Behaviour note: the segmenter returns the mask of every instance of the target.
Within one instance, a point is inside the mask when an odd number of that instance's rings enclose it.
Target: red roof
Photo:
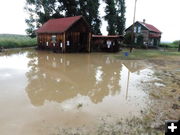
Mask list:
[[[52,19],[43,24],[42,27],[37,30],[37,33],[62,33],[66,31],[76,22],[82,18],[84,17],[81,16],[76,16],[72,17],[69,17],[56,19]]]
[[[144,26],[149,30],[153,32],[161,33],[161,31],[159,30],[154,26],[153,25],[141,22],[138,23],[140,23]]]

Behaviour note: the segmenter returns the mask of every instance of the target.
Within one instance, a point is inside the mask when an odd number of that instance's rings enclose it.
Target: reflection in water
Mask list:
[[[128,77],[127,82],[126,95],[126,100],[128,96],[129,85],[130,73],[129,69],[128,71]]]
[[[39,52],[35,54],[29,54],[29,58],[32,60],[28,64],[31,70],[27,74],[28,79],[29,83],[26,89],[27,92],[32,104],[36,106],[43,105],[45,100],[51,101],[62,102],[66,100],[74,98],[78,95],[87,96],[91,99],[92,102],[97,103],[101,102],[105,96],[118,94],[120,91],[120,86],[119,82],[120,78],[121,64],[120,62],[110,58],[110,57],[98,54],[51,54],[53,53],[48,54],[43,52]]]
[[[0,55],[0,107],[1,111],[0,120],[0,134],[12,134],[16,135],[27,134],[31,135],[40,134],[41,130],[43,135],[50,134],[54,134],[48,129],[53,129],[52,132],[57,127],[63,127],[70,128],[86,126],[94,129],[99,122],[99,118],[104,116],[111,115],[113,119],[124,118],[124,119],[136,116],[141,116],[141,110],[146,109],[147,107],[148,96],[142,89],[146,86],[142,82],[151,80],[153,71],[145,67],[149,65],[142,61],[121,61],[108,56],[110,54],[98,54],[94,53],[90,54],[56,54],[49,52],[44,52],[33,50],[29,50],[17,52],[14,49],[14,52]],[[82,106],[80,109],[77,105]]]

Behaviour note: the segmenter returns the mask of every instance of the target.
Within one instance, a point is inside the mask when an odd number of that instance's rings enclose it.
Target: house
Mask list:
[[[120,47],[121,42],[123,41],[124,37],[120,35],[110,35],[106,36],[100,35],[92,35],[92,41],[91,50],[97,52],[101,51],[108,52],[118,52]]]
[[[150,24],[147,24],[144,19],[143,22],[138,21],[134,23],[134,25],[132,25],[125,30],[126,32],[126,34],[131,33],[132,33],[133,26],[134,26],[134,31],[133,29],[134,35],[134,43],[137,44],[139,43],[142,44],[154,47],[156,47],[160,44],[161,36],[162,32],[159,30],[154,26]]]
[[[56,52],[63,52],[61,53],[70,52],[90,52],[90,51],[91,31],[89,26],[85,20],[82,16],[76,16],[72,17],[69,17],[57,19],[51,19],[44,24],[37,30],[37,33],[38,47],[42,49],[50,49]]]

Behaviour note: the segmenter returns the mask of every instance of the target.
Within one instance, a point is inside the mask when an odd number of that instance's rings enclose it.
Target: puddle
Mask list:
[[[100,118],[104,116],[109,116],[115,118],[122,118],[124,119],[136,116],[141,117],[142,110],[146,110],[148,107],[149,98],[147,94],[144,90],[146,87],[146,81],[150,81],[154,72],[153,71],[148,64],[142,61],[123,61],[112,58],[107,54],[100,53],[84,54],[56,54],[49,52],[31,50],[18,53],[15,52],[8,55],[0,55],[0,108],[1,112],[0,117],[0,134],[6,135],[15,134],[13,135],[30,134],[53,134],[53,130],[56,131],[58,127],[73,128],[85,126],[90,129],[97,125]]]

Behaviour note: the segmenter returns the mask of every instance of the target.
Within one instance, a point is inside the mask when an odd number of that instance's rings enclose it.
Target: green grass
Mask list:
[[[155,50],[147,49],[149,50],[141,49],[137,49],[133,50],[132,54],[131,52],[130,54],[128,49],[124,49],[122,52],[118,53],[118,56],[117,54],[114,56],[120,59],[127,60],[138,60],[147,59],[151,59],[160,57],[173,56],[180,56],[180,52],[177,51],[177,49],[166,49],[165,51]],[[125,56],[124,53],[127,52],[129,53],[129,56]]]
[[[31,47],[36,46],[37,43],[36,38],[33,38],[33,39],[29,37],[24,35],[20,35],[6,34],[0,34],[0,47],[7,48],[16,48],[27,47]]]

